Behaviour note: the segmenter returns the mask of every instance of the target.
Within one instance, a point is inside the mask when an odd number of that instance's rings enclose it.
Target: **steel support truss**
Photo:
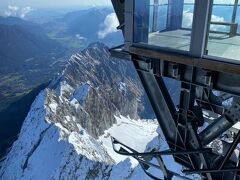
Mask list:
[[[240,106],[239,102],[240,90],[240,77],[239,73],[234,73],[236,69],[232,71],[228,68],[227,73],[221,70],[206,69],[190,63],[173,62],[160,58],[153,58],[148,54],[141,54],[139,48],[136,52],[136,47],[130,47],[130,52],[119,51],[120,47],[111,51],[114,56],[130,60],[133,62],[138,74],[145,89],[164,135],[169,147],[169,151],[157,152],[140,153],[121,143],[115,139],[113,139],[114,150],[119,154],[131,156],[138,160],[140,164],[148,175],[155,179],[159,178],[150,174],[147,170],[150,165],[163,171],[165,179],[170,179],[174,176],[180,176],[167,168],[161,156],[172,155],[175,161],[184,167],[183,171],[186,175],[193,174],[199,174],[204,178],[211,180],[220,179],[240,179],[238,163],[239,156],[236,156],[237,148],[240,138],[240,133],[236,129],[232,135],[233,142],[227,142],[221,137],[225,132],[230,130],[234,124],[240,121]],[[164,82],[165,77],[173,79],[181,83],[179,102],[178,106],[175,106]],[[209,143],[219,140],[222,144],[222,153],[215,152],[214,148]],[[151,164],[148,159],[157,158],[158,165]],[[210,124],[201,131],[200,130],[206,122]],[[123,146],[118,150],[115,147],[116,143]],[[204,116],[204,112],[208,112],[208,117]],[[171,55],[167,58],[171,59]],[[174,54],[172,58],[176,58]]]

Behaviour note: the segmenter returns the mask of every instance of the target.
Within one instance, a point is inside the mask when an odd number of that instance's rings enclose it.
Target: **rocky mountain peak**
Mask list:
[[[153,140],[158,141],[160,137],[156,131],[158,126],[156,121],[152,120],[138,120],[139,114],[144,111],[142,103],[143,90],[139,83],[137,77],[134,73],[132,65],[129,61],[120,60],[110,57],[107,47],[102,44],[97,43],[90,45],[87,49],[72,56],[68,62],[64,71],[45,90],[40,93],[32,105],[31,109],[23,124],[18,140],[13,145],[5,159],[0,162],[0,179],[105,179],[137,179],[146,177],[137,162],[132,159],[126,159],[126,157],[117,155],[112,149],[110,137],[113,136],[119,138],[124,142],[131,142],[130,146],[140,151],[144,151],[146,148],[151,151],[152,148],[147,146],[147,143]]]
[[[50,118],[57,122],[65,123],[67,127],[75,129],[77,127],[74,127],[75,122],[66,118],[63,120],[62,118],[67,116],[74,117],[87,132],[95,137],[97,137],[102,134],[107,129],[113,125],[116,121],[114,116],[119,115],[128,116],[133,119],[138,119],[138,111],[142,105],[140,100],[143,95],[143,89],[138,82],[137,77],[133,72],[133,68],[131,63],[127,61],[116,59],[111,57],[107,47],[100,43],[92,44],[86,49],[79,53],[72,56],[68,62],[64,71],[61,76],[56,79],[51,85],[52,89],[48,91],[47,101],[46,105],[48,108],[50,103],[53,99],[57,107],[52,111],[55,111],[55,116]]]

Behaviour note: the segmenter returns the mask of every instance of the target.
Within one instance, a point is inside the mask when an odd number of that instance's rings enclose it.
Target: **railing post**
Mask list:
[[[231,21],[232,23],[230,27],[230,37],[236,36],[237,32],[238,24],[236,21],[237,12],[238,6],[238,0],[235,0],[233,9],[232,20]]]
[[[158,29],[158,14],[159,0],[154,0],[153,11],[153,23],[152,32],[156,32]]]
[[[168,8],[168,18],[167,27],[169,30],[173,30],[180,29],[182,27],[182,23],[183,13],[184,0],[169,0],[168,3],[169,1]]]
[[[126,1],[125,2],[125,14],[124,12],[125,19],[124,17],[125,21],[124,30],[125,47],[124,47],[126,51],[128,51],[130,46],[132,45],[134,37],[134,8],[135,0],[128,0]]]
[[[201,58],[204,54],[207,32],[208,27],[209,23],[208,21],[210,6],[210,0],[200,0],[202,1],[196,0],[195,3],[194,13],[192,29],[191,42],[190,51],[191,55],[196,56],[194,57],[199,57]]]
[[[238,0],[235,0],[234,5],[232,17],[232,23],[236,23],[236,19],[238,4]]]

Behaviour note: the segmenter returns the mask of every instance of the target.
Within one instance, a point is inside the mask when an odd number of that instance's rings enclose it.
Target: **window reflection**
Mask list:
[[[191,35],[192,23],[193,19],[194,1],[190,0],[137,0],[135,4],[135,9],[134,32],[134,42],[152,45],[164,48],[168,48],[180,50],[189,51],[190,47]]]
[[[223,58],[231,59],[240,60],[240,38],[239,34],[240,30],[239,26],[240,22],[240,15],[238,11],[239,5],[238,0],[231,0],[225,1],[215,0],[213,1],[213,5],[211,8],[211,19],[209,23],[209,27],[207,49],[206,53],[211,56],[215,56]]]

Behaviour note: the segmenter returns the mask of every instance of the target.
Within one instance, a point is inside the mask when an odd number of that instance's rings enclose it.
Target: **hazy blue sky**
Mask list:
[[[28,6],[35,7],[62,7],[85,6],[107,6],[111,5],[111,0],[0,0],[0,8],[4,8],[8,6],[8,5],[15,6],[24,7]],[[230,3],[234,2],[234,0],[214,0],[214,3]],[[185,0],[185,2],[192,2],[195,0]],[[163,1],[165,0],[161,0]]]
[[[80,6],[78,7],[85,6],[107,6],[111,5],[111,1],[109,0],[0,0],[0,8],[4,8],[8,6],[8,5],[15,6],[24,7],[28,6],[37,8],[38,7],[65,7]]]

